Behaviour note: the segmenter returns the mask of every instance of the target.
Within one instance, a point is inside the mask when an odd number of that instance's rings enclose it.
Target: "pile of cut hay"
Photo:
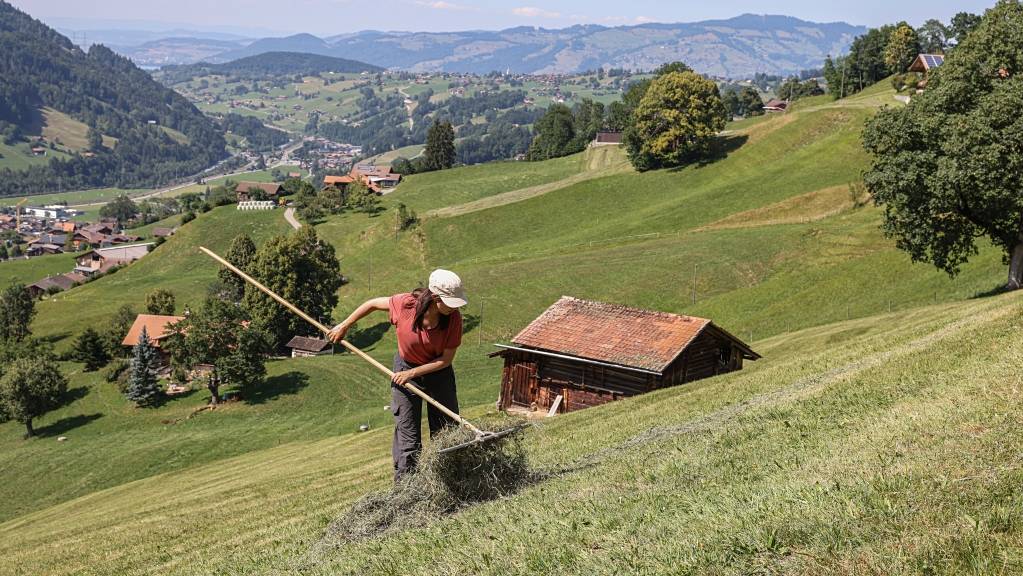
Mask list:
[[[376,536],[390,531],[422,526],[438,518],[472,504],[495,499],[513,493],[520,488],[539,479],[539,475],[531,470],[518,434],[514,433],[499,439],[473,445],[442,455],[438,451],[473,440],[473,432],[461,427],[451,427],[434,438],[424,450],[415,471],[405,476],[390,489],[368,494],[354,504],[351,510],[331,523],[319,545],[330,548]],[[495,432],[522,427],[522,421],[501,417],[483,423],[480,429]]]

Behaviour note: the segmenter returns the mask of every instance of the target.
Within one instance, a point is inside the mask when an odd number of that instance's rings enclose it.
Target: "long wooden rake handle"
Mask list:
[[[327,335],[332,330],[294,305],[207,248],[200,246],[200,250],[293,312]],[[449,417],[478,435],[484,435],[483,431],[443,405],[417,387],[406,383],[403,387],[417,395]],[[341,344],[349,350],[368,362],[392,379],[394,374],[391,370],[346,340],[341,340]]]

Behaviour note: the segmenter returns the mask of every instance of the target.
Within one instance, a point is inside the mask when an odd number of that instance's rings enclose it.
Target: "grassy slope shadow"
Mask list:
[[[389,489],[368,494],[353,504],[351,510],[331,523],[323,537],[303,560],[304,564],[317,564],[325,553],[351,543],[385,534],[391,531],[425,526],[443,516],[454,513],[468,506],[510,495],[522,488],[543,479],[545,475],[530,467],[518,433],[501,439],[479,444],[446,454],[439,454],[440,450],[466,442],[474,437],[466,428],[452,427],[435,437],[425,449],[414,473],[407,475]],[[478,423],[482,429],[497,432],[522,426],[522,422],[514,418],[496,417]]]

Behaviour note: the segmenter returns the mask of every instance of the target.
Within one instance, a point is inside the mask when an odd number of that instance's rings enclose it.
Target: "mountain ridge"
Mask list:
[[[485,73],[497,70],[518,73],[574,73],[597,68],[653,69],[665,61],[684,60],[701,73],[726,77],[746,77],[758,72],[785,75],[820,66],[826,55],[844,51],[855,37],[867,29],[842,22],[817,23],[785,15],[745,13],[732,18],[683,23],[645,23],[617,26],[579,24],[564,28],[518,26],[500,30],[471,30],[452,32],[417,32],[367,30],[320,37],[306,33],[264,38],[202,58],[211,63],[223,63],[268,52],[298,52],[351,59],[386,68],[423,72],[456,72]],[[144,48],[121,48],[123,54],[144,63],[153,55]]]

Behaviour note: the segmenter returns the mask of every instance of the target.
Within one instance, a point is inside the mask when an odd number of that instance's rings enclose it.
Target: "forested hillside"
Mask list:
[[[0,2],[0,89],[0,132],[6,147],[29,143],[37,147],[35,154],[48,156],[50,161],[14,171],[0,159],[0,196],[61,189],[112,186],[127,188],[150,186],[201,171],[225,156],[225,142],[217,126],[180,95],[158,84],[129,60],[100,45],[93,45],[87,53],[53,30],[5,2]],[[55,111],[69,123],[88,126],[86,147],[71,147],[52,138],[44,138],[41,133],[51,117],[44,116],[43,109]]]
[[[204,62],[188,65],[165,67],[161,72],[167,84],[179,83],[195,77],[213,74],[231,75],[243,78],[261,78],[265,76],[290,75],[307,76],[330,72],[346,73],[376,72],[384,70],[377,66],[353,60],[309,53],[287,52],[268,52],[220,64],[212,64]]]

